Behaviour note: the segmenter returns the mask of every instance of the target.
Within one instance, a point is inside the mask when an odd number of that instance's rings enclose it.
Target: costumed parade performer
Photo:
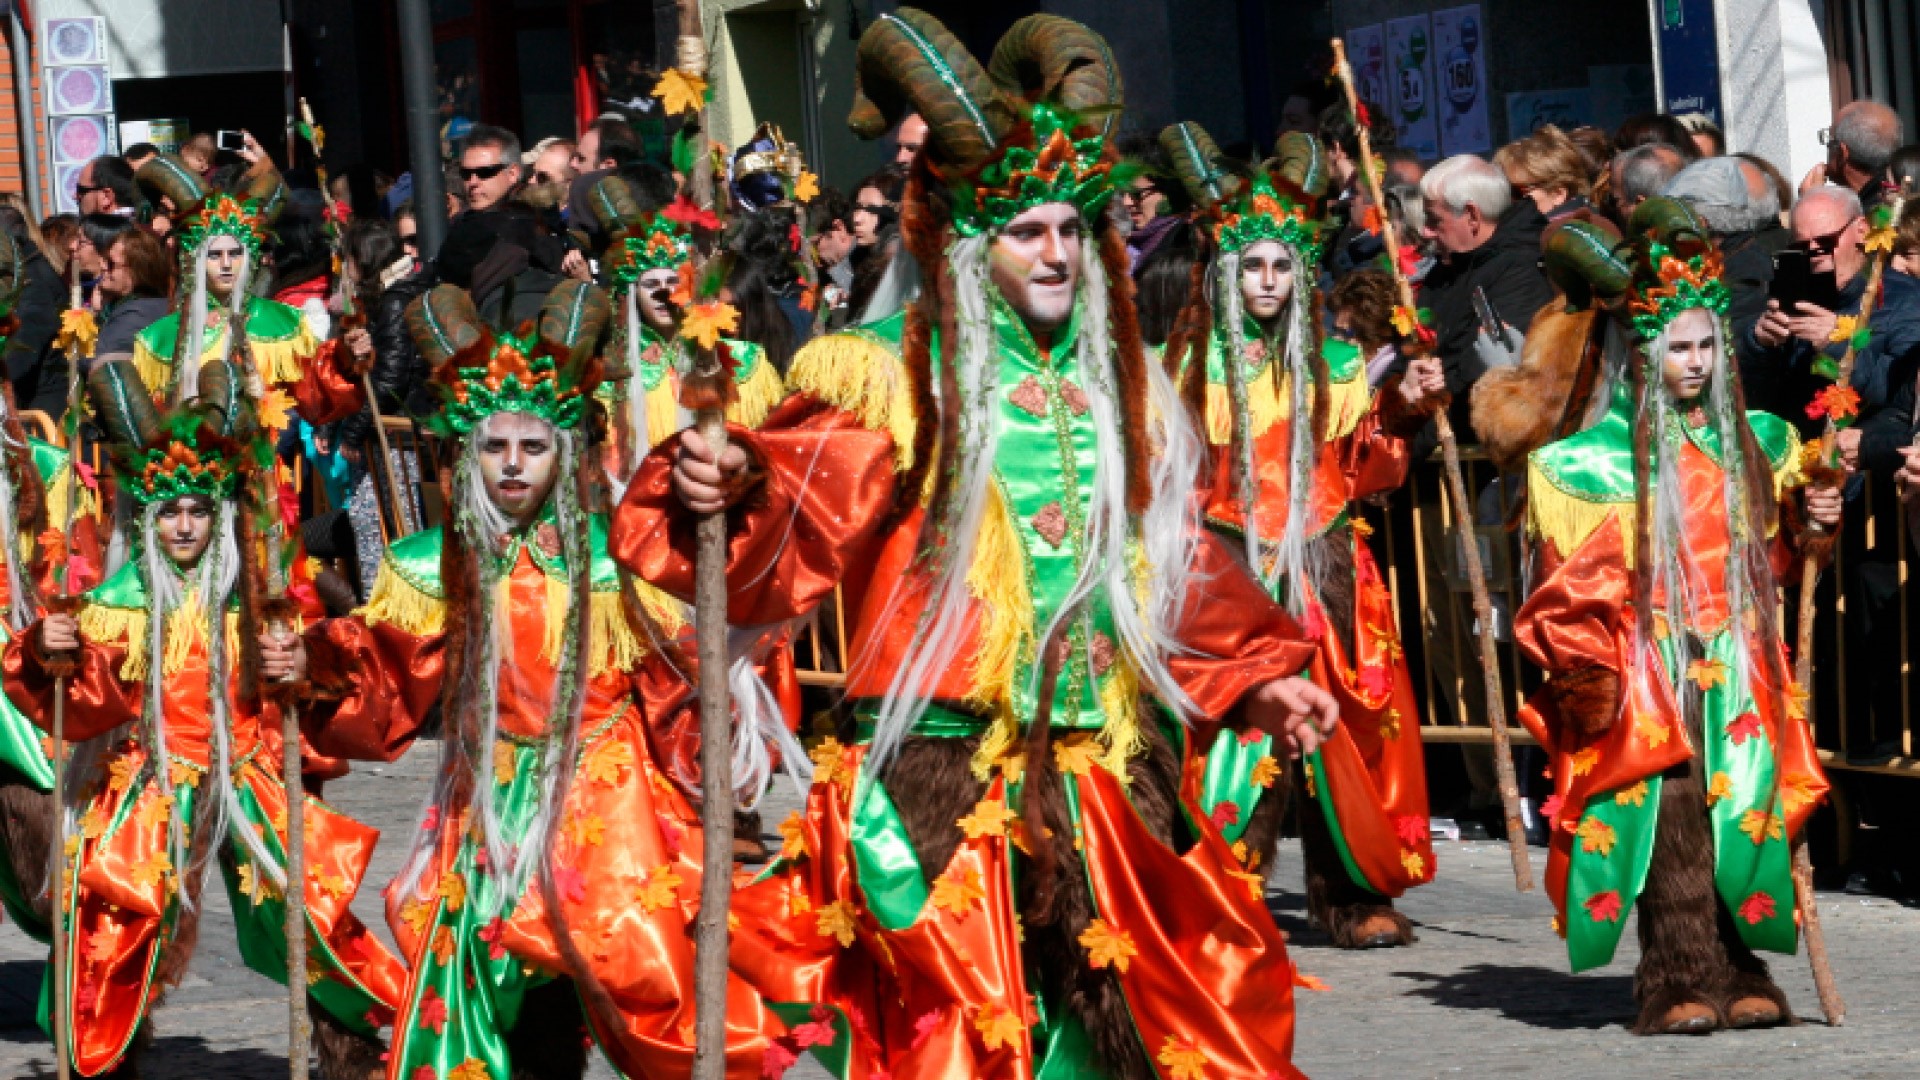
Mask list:
[[[443,406],[428,426],[456,447],[449,523],[391,545],[367,606],[352,617],[321,622],[300,639],[262,644],[269,677],[295,672],[311,689],[303,714],[308,736],[321,751],[364,760],[395,760],[412,745],[438,702],[445,732],[436,783],[399,877],[387,891],[389,922],[413,970],[400,1003],[387,1075],[394,1080],[576,1080],[585,1073],[588,1033],[624,1076],[686,1076],[693,1055],[692,921],[699,893],[701,840],[675,787],[654,763],[647,739],[649,716],[686,703],[690,676],[672,649],[677,606],[622,573],[606,555],[606,520],[588,509],[598,470],[581,426],[598,378],[597,351],[609,321],[608,302],[598,287],[567,281],[547,296],[539,322],[514,333],[488,329],[462,289],[440,285],[411,305],[407,318]],[[768,1036],[783,1029],[738,980],[730,993],[729,1076],[757,1077]]]
[[[1204,398],[1204,425],[1216,458],[1206,522],[1238,545],[1263,585],[1319,642],[1312,674],[1340,702],[1342,725],[1297,771],[1308,801],[1301,814],[1309,916],[1343,948],[1411,945],[1414,931],[1391,900],[1434,874],[1417,703],[1396,628],[1394,606],[1352,506],[1358,499],[1395,490],[1406,480],[1411,455],[1406,440],[1426,422],[1419,404],[1444,388],[1437,358],[1420,358],[1373,390],[1358,346],[1341,336],[1320,337],[1323,321],[1316,282],[1322,238],[1318,204],[1328,182],[1324,155],[1310,134],[1283,135],[1271,162],[1235,176],[1203,128],[1183,122],[1161,132],[1160,143],[1196,202],[1196,222],[1213,244],[1212,266],[1193,272],[1194,291],[1167,344],[1169,371]],[[1250,870],[1270,869],[1289,788],[1268,736],[1225,732],[1207,754],[1204,804]]]
[[[99,558],[92,523],[94,497],[83,487],[73,548],[86,558],[50,559],[52,542],[70,543],[56,531],[65,519],[74,485],[66,451],[26,434],[16,410],[10,384],[0,388],[0,614],[0,646],[43,614],[42,599],[56,591],[63,573],[77,592],[97,584]],[[0,850],[0,903],[17,926],[42,944],[51,944],[49,917],[51,901],[47,883],[54,826],[53,767],[41,731],[5,697],[0,695]],[[0,348],[16,326],[14,310],[25,282],[23,250],[11,236],[0,231]]]
[[[770,1075],[808,1047],[840,1077],[1292,1076],[1292,969],[1257,876],[1244,871],[1200,804],[1199,755],[1223,724],[1278,733],[1283,750],[1311,750],[1334,722],[1333,698],[1302,678],[1314,648],[1195,514],[1203,450],[1169,379],[1143,350],[1134,316],[1124,245],[1107,211],[1115,189],[1108,135],[1122,98],[1106,42],[1076,22],[1042,14],[1014,24],[984,69],[934,17],[903,7],[861,35],[854,131],[875,138],[911,110],[930,125],[906,189],[903,257],[917,261],[924,292],[902,316],[811,343],[794,360],[787,399],[758,431],[734,427],[720,460],[694,432],[645,459],[616,515],[614,557],[677,596],[693,595],[695,516],[728,510],[730,620],[750,626],[799,617],[839,587],[854,625],[848,724],[814,750],[815,783],[774,865],[735,897],[734,965],[795,1028],[768,1051]]]
[[[1775,612],[1777,576],[1790,560],[1788,522],[1800,512],[1831,531],[1842,503],[1831,479],[1793,496],[1802,483],[1800,442],[1791,426],[1771,414],[1746,412],[1724,321],[1730,295],[1706,227],[1679,201],[1655,197],[1638,206],[1618,247],[1604,229],[1576,222],[1547,247],[1548,260],[1572,307],[1599,304],[1619,321],[1603,352],[1605,413],[1587,429],[1533,452],[1528,459],[1528,529],[1538,543],[1537,587],[1515,619],[1516,642],[1550,677],[1521,717],[1549,754],[1556,793],[1543,810],[1552,827],[1547,883],[1575,972],[1610,962],[1630,908],[1638,904],[1641,957],[1635,981],[1637,1033],[1693,1033],[1789,1022],[1790,1006],[1755,950],[1793,953],[1797,943],[1790,843],[1827,790],[1790,672]]]
[[[156,411],[131,360],[97,363],[88,380],[102,427],[111,442],[118,489],[130,497],[136,517],[127,561],[112,577],[86,594],[76,614],[50,613],[7,645],[4,664],[6,694],[37,724],[50,729],[57,683],[49,659],[74,654],[78,665],[67,686],[66,735],[75,746],[68,783],[68,849],[59,860],[59,916],[67,921],[67,985],[45,989],[60,994],[72,1024],[70,1062],[79,1076],[136,1075],[140,1048],[152,1040],[150,1013],[162,992],[183,977],[196,941],[206,872],[219,861],[245,964],[279,983],[287,978],[284,923],[286,790],[277,709],[256,697],[258,657],[253,648],[259,545],[237,493],[260,457],[235,364],[217,359],[198,372],[200,399],[178,410]],[[330,1078],[363,1078],[379,1067],[378,1029],[391,1019],[404,976],[398,962],[348,911],[379,835],[309,796],[305,802],[309,999],[322,1071]]]

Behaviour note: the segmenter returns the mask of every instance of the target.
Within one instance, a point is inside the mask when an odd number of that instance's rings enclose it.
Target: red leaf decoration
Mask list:
[[[441,998],[434,987],[429,986],[424,992],[418,1008],[419,1026],[431,1030],[436,1035],[442,1035],[448,1020],[448,1009],[445,999]]]
[[[661,212],[668,219],[691,228],[717,229],[720,224],[719,219],[714,212],[700,208],[687,196],[683,194]]]
[[[1232,802],[1223,800],[1214,806],[1209,816],[1216,828],[1223,828],[1231,824],[1235,824],[1239,821],[1240,815],[1239,807]]]
[[[1393,817],[1393,824],[1396,834],[1403,844],[1415,847],[1429,837],[1429,825],[1426,819],[1416,815],[1401,815]]]
[[[1591,919],[1597,922],[1617,922],[1621,915],[1621,899],[1619,893],[1613,889],[1589,897],[1583,904]]]
[[[779,1080],[797,1061],[797,1055],[785,1046],[783,1041],[773,1041],[768,1044],[764,1051],[761,1075],[766,1080]]]
[[[1735,746],[1741,745],[1749,738],[1764,735],[1764,728],[1761,718],[1755,713],[1746,711],[1728,725],[1728,735]]]
[[[790,1032],[797,1047],[803,1049],[813,1046],[827,1046],[834,1042],[836,1035],[831,1021],[815,1021],[796,1026]]]
[[[938,1025],[941,1014],[939,1010],[934,1010],[921,1015],[914,1023],[914,1037],[910,1044],[910,1050],[918,1050],[927,1040]]]
[[[1738,911],[1739,916],[1751,926],[1774,917],[1776,913],[1776,904],[1771,895],[1763,891],[1756,891],[1742,902]]]

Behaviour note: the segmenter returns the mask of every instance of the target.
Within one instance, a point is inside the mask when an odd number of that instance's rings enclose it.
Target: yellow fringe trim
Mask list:
[[[1260,438],[1277,422],[1291,417],[1290,377],[1275,378],[1276,367],[1270,366],[1248,383],[1248,411],[1252,438]],[[1331,441],[1351,434],[1372,407],[1372,393],[1362,368],[1355,378],[1330,387],[1327,438]],[[1224,446],[1231,443],[1233,416],[1230,389],[1224,384],[1209,383],[1207,390],[1207,416],[1208,438],[1213,445]]]
[[[1610,517],[1619,517],[1626,566],[1632,568],[1636,557],[1634,538],[1637,526],[1637,510],[1632,502],[1598,502],[1576,497],[1561,490],[1530,459],[1528,467],[1527,505],[1529,535],[1550,542],[1563,559],[1569,557]]]
[[[1099,738],[1105,749],[1101,762],[1108,772],[1125,783],[1130,779],[1126,763],[1147,751],[1148,742],[1139,722],[1138,705],[1140,692],[1138,678],[1131,664],[1122,657],[1117,656],[1105,683],[1100,689],[1100,698],[1105,719]]]
[[[389,623],[402,631],[415,636],[430,636],[444,632],[446,609],[445,601],[425,593],[404,579],[393,567],[390,561],[383,558],[369,602],[358,613],[369,627]]]
[[[1275,365],[1270,365],[1249,381],[1247,386],[1250,435],[1256,439],[1264,434],[1273,424],[1288,414],[1274,377]],[[1230,387],[1225,383],[1209,383],[1206,390],[1207,435],[1211,444],[1219,446],[1231,445],[1234,416]]]
[[[1776,499],[1784,499],[1787,494],[1805,485],[1807,481],[1802,462],[1802,440],[1797,430],[1791,424],[1783,426],[1789,440],[1784,459],[1779,467],[1772,469]]]
[[[757,363],[745,382],[737,384],[737,401],[728,408],[728,420],[748,428],[759,428],[773,408],[785,397],[786,387],[778,371],[767,358],[764,350],[759,350]]]
[[[855,414],[863,426],[892,436],[897,469],[904,471],[912,467],[915,424],[915,410],[910,384],[899,358],[884,347],[856,334],[841,333],[814,340],[797,353],[789,373],[787,387],[790,392],[805,392],[830,405]]]
[[[319,343],[302,317],[299,331],[294,337],[285,341],[271,342],[251,341],[249,345],[264,385],[270,387],[282,384],[292,384],[301,381],[304,366],[316,355]]]
[[[981,622],[972,680],[967,699],[972,706],[985,710],[1003,707],[1009,699],[1009,687],[1021,655],[1033,648],[1033,606],[1025,571],[1026,557],[998,486],[991,487],[966,582],[970,594],[979,604]]]
[[[83,607],[78,620],[82,636],[88,641],[104,645],[123,645],[127,654],[119,674],[121,679],[132,683],[144,680],[149,672],[148,640],[149,615],[145,609],[125,609],[89,604]],[[206,614],[197,593],[190,593],[183,605],[168,616],[162,673],[169,676],[179,673],[193,654],[204,649]],[[225,620],[229,644],[239,637],[238,611],[229,611]]]
[[[678,398],[678,381],[675,375],[668,373],[655,388],[644,392],[643,404],[648,440],[654,447],[679,432],[681,420]],[[642,455],[651,447],[640,450]]]
[[[634,592],[643,610],[651,616],[664,634],[677,636],[688,623],[685,606],[674,597],[636,576],[632,579]]]
[[[159,356],[150,349],[144,340],[136,339],[132,360],[135,370],[150,393],[157,394],[164,392],[170,378],[171,368],[171,358]]]

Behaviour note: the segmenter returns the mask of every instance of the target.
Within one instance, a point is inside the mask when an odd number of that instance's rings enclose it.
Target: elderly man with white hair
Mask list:
[[[1421,179],[1427,219],[1422,232],[1435,244],[1441,259],[1426,277],[1419,301],[1430,310],[1449,392],[1452,396],[1455,430],[1469,431],[1467,392],[1490,365],[1517,361],[1522,337],[1534,314],[1553,297],[1552,289],[1540,267],[1540,237],[1546,221],[1531,200],[1514,198],[1509,182],[1501,168],[1470,154],[1444,159]],[[1480,290],[1505,332],[1490,335],[1477,314],[1472,296]]]
[[[1829,184],[1842,186],[1856,193],[1869,209],[1882,199],[1880,179],[1886,166],[1903,141],[1903,123],[1897,112],[1883,104],[1869,100],[1857,100],[1843,107],[1835,114],[1833,126],[1821,134],[1828,154],[1826,161],[1810,170],[1801,182],[1800,190],[1803,195]]]

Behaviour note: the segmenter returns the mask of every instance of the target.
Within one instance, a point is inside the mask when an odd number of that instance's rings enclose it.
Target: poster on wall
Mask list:
[[[41,86],[47,114],[48,152],[54,180],[54,202],[58,212],[77,212],[76,187],[79,174],[91,158],[117,152],[113,96],[104,19],[98,16],[50,19],[45,23]]]
[[[1349,62],[1353,72],[1357,92],[1362,100],[1382,110],[1391,112],[1388,95],[1386,44],[1382,28],[1379,24],[1348,29],[1344,39]]]
[[[1422,160],[1431,161],[1441,156],[1435,114],[1430,17],[1423,15],[1387,21],[1386,26],[1388,62],[1398,146],[1411,150]]]
[[[1592,114],[1590,92],[1586,86],[1566,89],[1507,94],[1508,134],[1510,139],[1521,139],[1549,123],[1565,131],[1590,123]]]
[[[1435,110],[1439,118],[1441,154],[1448,156],[1466,153],[1482,154],[1492,149],[1487,99],[1486,56],[1487,47],[1479,4],[1436,11],[1432,15],[1434,70],[1437,82]]]

